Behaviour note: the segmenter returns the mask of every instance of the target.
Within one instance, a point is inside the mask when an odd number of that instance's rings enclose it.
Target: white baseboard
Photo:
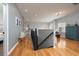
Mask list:
[[[17,42],[8,53],[9,56],[14,49],[15,49],[19,42]]]

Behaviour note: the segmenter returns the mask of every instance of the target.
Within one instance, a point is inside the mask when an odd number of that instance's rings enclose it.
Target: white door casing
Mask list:
[[[4,52],[3,55],[6,56],[8,55],[8,4],[7,3],[3,3],[3,25],[4,37],[3,43],[4,41],[3,46],[4,51],[2,52]]]

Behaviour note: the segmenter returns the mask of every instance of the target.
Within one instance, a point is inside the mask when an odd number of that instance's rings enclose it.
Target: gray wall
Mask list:
[[[27,22],[26,25],[29,25],[30,28],[34,28],[43,29],[48,29],[48,23],[42,22]]]
[[[11,49],[16,43],[19,37],[19,33],[22,31],[22,27],[23,27],[21,22],[20,26],[17,26],[16,23],[16,17],[18,17],[22,23],[22,18],[19,13],[15,5],[13,4],[8,4],[8,35],[9,37],[8,42],[8,46],[9,50],[8,51],[12,50]]]
[[[79,26],[79,11],[73,13],[69,15],[68,15],[56,20],[56,23],[65,22],[68,24],[75,25],[73,24],[78,24]]]
[[[3,24],[3,6],[0,2],[0,24]]]
[[[0,2],[0,32],[4,31],[3,30],[3,6]]]

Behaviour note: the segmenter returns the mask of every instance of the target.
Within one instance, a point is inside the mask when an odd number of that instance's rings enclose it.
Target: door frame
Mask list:
[[[3,28],[4,34],[3,47],[3,54],[4,56],[8,56],[8,3],[3,3]]]

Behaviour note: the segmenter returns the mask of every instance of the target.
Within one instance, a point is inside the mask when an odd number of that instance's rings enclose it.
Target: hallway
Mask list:
[[[22,42],[19,41],[19,43],[12,53],[11,52],[10,56],[79,56],[79,46],[78,48],[79,41],[69,40],[70,39],[65,39],[65,43],[66,45],[63,49],[61,45],[61,47],[53,48],[48,48],[42,49],[35,51],[32,49],[32,43],[30,38],[29,37],[25,37],[27,38],[24,38]],[[59,39],[62,40],[62,39],[63,38]]]
[[[57,26],[61,23],[66,23],[67,26],[71,25],[72,26],[79,25],[79,22],[78,24],[74,22],[77,22],[79,18],[79,11],[75,11],[78,10],[79,10],[79,8],[76,7],[79,7],[79,5],[74,6],[74,5],[70,3],[66,4],[62,4],[62,3],[60,4],[56,3],[54,4],[50,3],[52,4],[48,3],[44,4],[39,3],[41,4],[21,3],[12,3],[14,4],[10,3],[12,4],[8,4],[4,7],[6,7],[4,11],[6,12],[5,15],[5,26],[6,24],[5,28],[6,26],[5,35],[6,33],[5,38],[6,38],[5,43],[7,45],[4,45],[6,49],[4,50],[6,50],[5,55],[8,55],[13,49],[15,47],[18,40],[18,38],[20,38],[27,35],[28,33],[30,34],[32,33],[28,30],[34,29],[33,30],[37,29],[40,30],[52,30],[52,33],[53,31],[55,35],[55,31],[59,32],[59,29],[63,29],[59,26]],[[27,38],[23,39],[23,42],[19,41],[19,43],[12,53],[9,55],[16,56],[47,56],[45,55],[50,56],[59,56],[72,55],[70,56],[74,55],[72,56],[77,55],[79,55],[79,49],[78,46],[79,48],[78,44],[79,46],[79,41],[71,40],[67,39],[63,40],[61,37],[61,41],[58,43],[57,44],[56,48],[52,47],[54,48],[48,48],[42,49],[35,51],[34,51],[32,47],[32,43],[30,38],[26,37]],[[42,32],[43,31],[39,32],[41,37],[47,36]],[[50,42],[54,42],[55,41],[52,41],[48,40],[51,41],[47,43],[50,44]],[[64,12],[62,12],[62,7],[63,9]],[[22,35],[21,34],[21,33],[26,33]],[[47,47],[47,44],[43,45],[45,46],[46,45]],[[41,35],[41,33],[43,34],[45,35]],[[53,44],[53,43],[51,44],[52,46]],[[64,16],[66,17],[63,17]],[[78,27],[79,29],[79,26]],[[79,36],[79,33],[78,34]],[[41,42],[41,39],[40,40]]]

